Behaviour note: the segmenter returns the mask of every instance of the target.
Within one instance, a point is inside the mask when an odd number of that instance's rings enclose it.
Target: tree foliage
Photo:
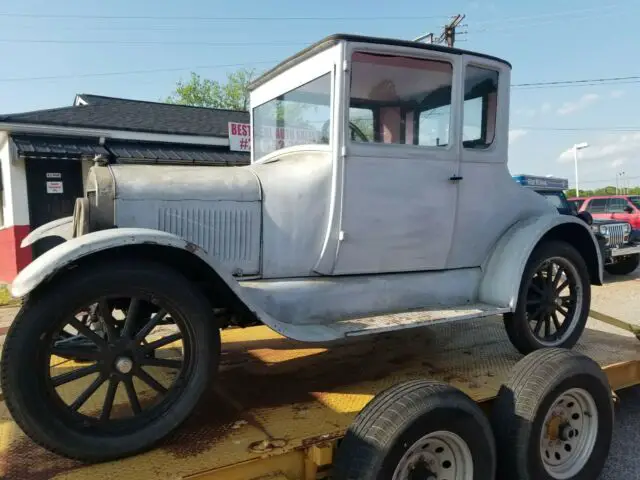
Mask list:
[[[227,75],[227,79],[225,83],[214,80],[204,79],[193,71],[188,81],[178,81],[174,92],[166,99],[166,103],[185,105],[246,111],[249,107],[249,93],[248,86],[255,77],[255,69],[241,69]]]
[[[583,197],[589,196],[612,195],[616,195],[616,186],[608,186],[606,187],[600,188],[592,190],[586,190],[582,188],[580,190],[580,196]],[[637,187],[628,187],[625,189],[619,188],[618,190],[618,194],[636,195],[640,195],[640,187],[636,186]],[[575,189],[569,189],[564,193],[569,197],[575,197],[576,192]]]

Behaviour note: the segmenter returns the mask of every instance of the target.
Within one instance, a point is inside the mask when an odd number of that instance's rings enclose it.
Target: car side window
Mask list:
[[[593,199],[591,200],[590,200],[587,206],[586,210],[591,213],[605,213],[606,211],[607,203],[607,199]]]
[[[625,208],[628,205],[626,200],[621,198],[610,198],[607,207],[607,213],[625,213]]]
[[[498,72],[490,69],[467,65],[465,73],[465,86],[463,110],[463,147],[469,149],[484,149],[489,147],[493,142],[495,138],[498,83]]]
[[[432,147],[443,147],[449,144],[453,74],[453,65],[445,61],[363,52],[354,52],[352,56],[350,91],[349,129],[356,132],[349,132],[349,137],[359,141],[368,141],[387,144],[408,144]],[[362,125],[367,126],[363,131]]]

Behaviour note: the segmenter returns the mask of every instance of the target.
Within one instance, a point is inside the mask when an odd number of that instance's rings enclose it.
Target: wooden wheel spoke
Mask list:
[[[182,360],[174,359],[157,358],[153,357],[154,358],[149,358],[145,359],[142,363],[144,365],[170,368],[175,369],[181,369],[183,364]]]
[[[142,409],[140,405],[132,378],[128,377],[124,382],[127,394],[133,413],[137,415],[141,413]]]
[[[98,389],[105,381],[105,376],[101,375],[93,381],[76,399],[70,406],[71,409],[75,411],[79,410],[86,402]]]
[[[535,284],[537,283],[532,282],[530,285],[530,291],[532,291],[540,296],[543,296],[544,294],[543,290],[537,285]]]
[[[105,422],[109,420],[113,406],[117,389],[119,382],[117,378],[114,377],[109,380],[109,383],[105,397],[100,418],[100,422]]]
[[[567,279],[555,289],[558,294],[564,290],[569,284],[569,280]]]
[[[152,342],[144,346],[143,349],[146,351],[152,351],[167,345],[176,341],[182,339],[182,333],[179,332],[159,339]]]
[[[81,322],[74,317],[67,322],[81,334],[92,341],[100,348],[104,348],[106,344],[105,340],[93,331],[85,324]]]
[[[107,333],[108,339],[112,341],[118,338],[118,334],[116,330],[115,324],[115,320],[112,315],[112,310],[106,298],[104,298],[99,300],[98,305],[98,311],[103,324]]]
[[[126,337],[130,337],[134,329],[137,317],[140,310],[140,300],[135,297],[131,299],[127,312],[123,329],[122,336]]]
[[[534,313],[530,315],[530,320],[538,320],[540,316],[543,312],[544,311],[544,307],[542,304]]]
[[[568,310],[566,310],[562,307],[560,306],[556,306],[556,311],[560,312],[565,318],[568,317]]]
[[[546,272],[545,279],[547,284],[553,285],[553,263],[549,262],[546,268]]]
[[[60,344],[52,347],[50,351],[51,355],[53,355],[70,360],[79,361],[94,361],[99,360],[102,356],[101,352],[89,346],[80,346],[68,344]]]
[[[554,326],[557,332],[559,332],[562,327],[561,323],[560,323],[556,312],[553,312],[552,315]]]
[[[556,288],[557,288],[563,275],[564,271],[561,267],[558,267],[555,276],[553,280],[553,287]]]
[[[160,309],[140,330],[135,337],[136,342],[139,343],[152,331],[167,314],[168,313],[165,309]]]
[[[70,382],[87,376],[93,373],[98,372],[100,367],[97,363],[92,365],[80,368],[51,378],[54,388]]]
[[[551,336],[551,322],[550,315],[546,314],[543,319],[544,323],[544,334],[545,338],[547,338]]]
[[[168,390],[156,380],[149,374],[140,367],[135,373],[135,375],[152,388],[158,392],[162,394],[166,394]]]
[[[544,322],[542,318],[538,318],[536,321],[536,324],[533,331],[535,335],[539,335],[541,328]]]

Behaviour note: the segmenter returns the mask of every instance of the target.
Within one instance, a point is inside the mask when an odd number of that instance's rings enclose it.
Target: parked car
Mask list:
[[[514,179],[523,186],[530,188],[547,199],[562,214],[578,216],[591,226],[600,246],[605,270],[612,275],[627,275],[636,270],[640,264],[640,231],[632,229],[631,225],[627,222],[610,219],[595,218],[587,211],[578,212],[574,203],[567,199],[564,191],[568,189],[568,179],[552,177],[544,177],[520,174],[522,175],[514,175]]]
[[[628,222],[635,229],[640,229],[640,197],[635,195],[607,195],[603,196],[594,196],[586,198],[580,207],[579,211],[588,211],[594,218],[601,219],[610,219]]]
[[[12,294],[25,300],[6,337],[1,364],[2,393],[16,423],[39,444],[66,456],[99,462],[145,450],[182,424],[202,396],[220,363],[221,328],[263,323],[282,336],[305,342],[325,342],[502,314],[509,339],[522,354],[549,347],[573,348],[584,330],[590,308],[591,286],[603,284],[601,252],[591,228],[579,218],[560,214],[544,198],[515,184],[507,169],[511,64],[492,56],[416,42],[337,34],[317,43],[266,72],[251,85],[252,164],[240,167],[130,165],[96,165],[89,171],[85,198],[78,199],[73,217],[33,232],[24,245],[53,234],[69,239],[44,253],[20,272],[10,287]],[[64,397],[55,388],[95,375],[77,394]],[[127,398],[131,409],[112,409],[116,392]],[[61,374],[50,365],[71,359]],[[179,358],[163,356],[168,345]],[[160,383],[158,369],[171,371]]]

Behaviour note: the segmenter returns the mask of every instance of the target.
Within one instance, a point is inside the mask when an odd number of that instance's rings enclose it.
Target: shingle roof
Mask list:
[[[75,159],[79,159],[85,157],[93,158],[97,155],[102,155],[109,156],[109,152],[103,147],[99,145],[96,139],[69,138],[59,137],[45,137],[26,135],[12,135],[12,139],[17,149],[19,155],[30,157],[45,158],[49,157]]]
[[[107,141],[107,147],[119,163],[126,163],[153,162],[161,164],[179,164],[214,165],[248,165],[250,161],[250,154],[243,152],[229,152],[226,148],[197,146],[189,147],[182,145],[159,144],[132,142],[115,142]]]
[[[86,101],[88,105],[67,107],[13,114],[0,115],[0,122],[27,123],[84,128],[100,128],[155,133],[228,137],[228,122],[238,122],[249,123],[249,112],[205,108],[117,98],[86,94],[82,94],[78,96]]]

